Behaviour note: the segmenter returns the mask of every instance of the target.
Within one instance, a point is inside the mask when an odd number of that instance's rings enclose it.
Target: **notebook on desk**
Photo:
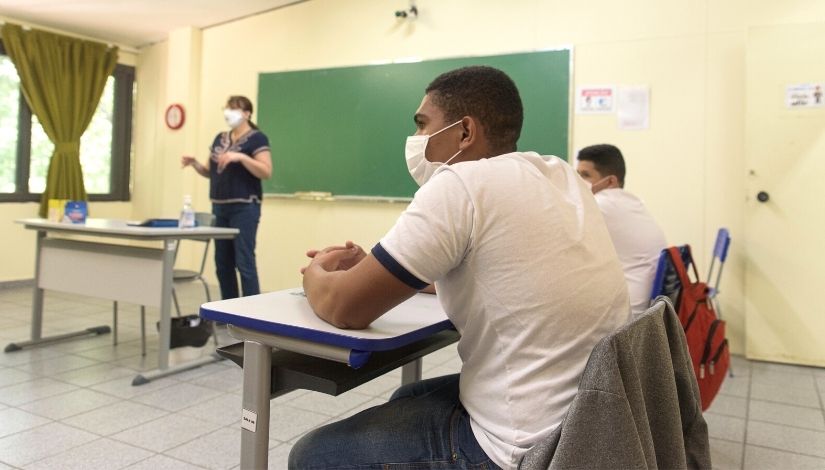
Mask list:
[[[151,218],[141,221],[131,221],[126,224],[130,226],[135,226],[155,228],[165,228],[178,227],[178,219]]]

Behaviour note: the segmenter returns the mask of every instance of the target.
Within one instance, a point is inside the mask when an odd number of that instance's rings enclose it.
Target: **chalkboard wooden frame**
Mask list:
[[[519,88],[525,111],[525,120],[518,148],[567,158],[569,146],[572,58],[572,48],[489,56],[452,58],[414,62],[264,73],[259,74],[257,124],[270,140],[273,162],[273,178],[264,182],[264,191],[268,196],[328,200],[338,199],[392,201],[409,201],[417,187],[407,171],[404,159],[404,144],[407,136],[415,132],[412,116],[420,103],[427,85],[440,73],[467,65],[491,65],[507,72]]]

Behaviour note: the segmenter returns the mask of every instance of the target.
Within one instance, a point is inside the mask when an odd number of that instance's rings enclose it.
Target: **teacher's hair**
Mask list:
[[[500,70],[487,66],[469,66],[447,72],[434,79],[425,90],[431,98],[432,102],[444,112],[447,121],[454,122],[466,116],[475,117],[483,128],[491,146],[496,151],[507,152],[515,151],[523,123],[523,107],[517,87],[510,77]]]
[[[227,106],[234,109],[240,109],[244,111],[248,111],[251,115],[253,112],[253,106],[251,101],[247,97],[239,95],[234,95],[229,97],[227,101]],[[250,118],[249,125],[254,129],[258,129],[258,126],[253,123]]]

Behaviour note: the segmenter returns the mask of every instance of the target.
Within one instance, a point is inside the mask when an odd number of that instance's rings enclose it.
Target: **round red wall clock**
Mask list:
[[[185,112],[183,106],[180,104],[172,104],[167,107],[165,114],[165,122],[168,128],[175,130],[180,129],[183,125],[185,121]]]

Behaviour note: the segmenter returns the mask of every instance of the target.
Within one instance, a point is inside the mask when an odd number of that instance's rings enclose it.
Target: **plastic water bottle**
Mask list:
[[[183,199],[183,207],[180,215],[179,224],[179,228],[191,228],[195,227],[195,214],[194,210],[192,206],[192,199],[190,195],[185,195]]]

